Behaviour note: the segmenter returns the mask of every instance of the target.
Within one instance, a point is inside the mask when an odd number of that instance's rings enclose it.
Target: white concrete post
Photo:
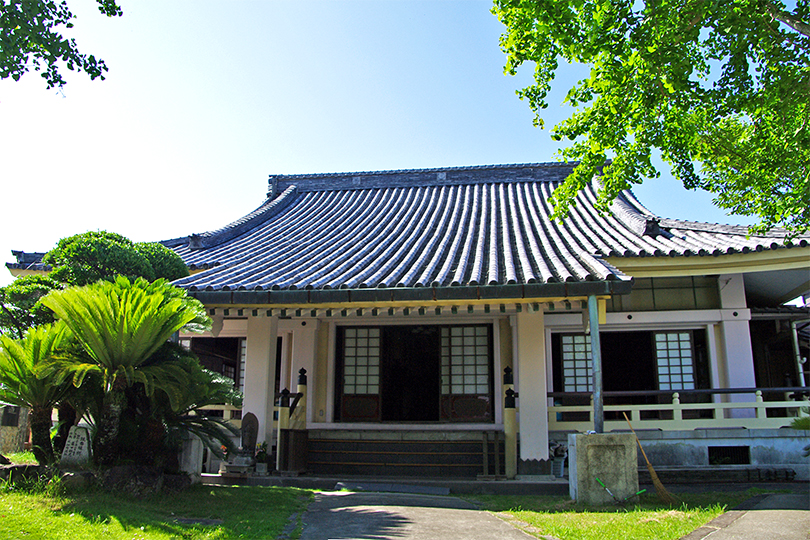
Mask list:
[[[275,380],[276,350],[278,327],[278,317],[256,317],[250,316],[247,322],[247,350],[246,354],[243,409],[243,415],[250,411],[257,417],[259,424],[257,440],[272,441],[273,417],[275,394],[274,384]]]
[[[548,418],[544,316],[542,311],[535,312],[526,310],[516,315],[516,331],[517,335],[516,362],[518,366],[516,383],[520,396],[519,430],[520,436],[520,459],[525,460],[549,460],[548,445]]]
[[[292,371],[297,374],[301,368],[305,369],[309,378],[312,378],[317,375],[314,368],[317,346],[316,340],[319,323],[318,319],[307,319],[299,322],[293,333],[293,366]],[[314,392],[307,392],[307,396],[301,399],[303,403],[299,403],[298,407],[303,407],[301,420],[307,424],[314,422],[313,414],[314,406],[312,401]],[[310,381],[307,386],[312,386],[314,382]]]
[[[753,355],[749,326],[750,312],[747,308],[744,287],[744,278],[742,274],[725,274],[718,277],[720,293],[722,319],[720,326],[722,337],[722,347],[726,363],[726,369],[725,378],[729,388],[754,388],[756,384]],[[733,394],[729,400],[733,402],[751,402],[755,399],[753,394]],[[754,410],[736,409],[729,411],[732,417],[754,417]]]

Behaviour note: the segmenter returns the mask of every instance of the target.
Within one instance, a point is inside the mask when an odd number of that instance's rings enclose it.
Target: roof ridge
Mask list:
[[[201,249],[213,247],[238,236],[247,231],[263,223],[280,212],[292,202],[296,195],[296,186],[289,186],[285,191],[274,198],[269,198],[255,210],[244,216],[219,229],[198,234],[193,234],[188,237],[190,249]]]
[[[567,167],[572,168],[576,166],[577,162],[573,162],[555,161],[557,162],[544,162],[500,164],[458,166],[427,168],[391,169],[379,170],[349,171],[322,173],[271,174],[269,178],[288,179],[295,179],[337,177],[344,177],[358,175],[365,176],[394,175],[406,173],[424,173],[479,170],[508,169],[514,169],[544,167]]]

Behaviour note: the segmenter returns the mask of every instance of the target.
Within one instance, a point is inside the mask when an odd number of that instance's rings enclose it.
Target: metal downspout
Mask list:
[[[599,433],[604,433],[603,390],[602,363],[601,358],[601,344],[599,332],[599,317],[597,299],[595,295],[589,295],[588,300],[589,325],[591,340],[592,370],[593,402],[594,410],[594,432]]]
[[[806,322],[810,323],[810,319],[795,321],[790,322],[792,331],[791,333],[794,356],[796,363],[799,380],[799,386],[807,387],[804,373],[804,363],[801,356],[798,337],[798,324],[801,323]]]

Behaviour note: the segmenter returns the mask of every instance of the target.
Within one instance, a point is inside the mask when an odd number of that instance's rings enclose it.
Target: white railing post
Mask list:
[[[761,390],[757,390],[755,394],[756,394],[756,400],[755,417],[758,419],[768,417],[766,412]]]
[[[672,399],[673,411],[673,420],[679,423],[682,421],[682,410],[679,393],[675,392],[677,393],[673,393]]]

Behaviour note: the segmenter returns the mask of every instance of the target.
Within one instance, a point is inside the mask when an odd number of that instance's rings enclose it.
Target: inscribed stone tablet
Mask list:
[[[60,464],[63,466],[81,466],[89,464],[91,447],[89,429],[85,427],[73,426],[70,429],[61,458]]]
[[[252,413],[250,412],[243,416],[241,426],[241,440],[243,452],[252,456],[255,451],[257,440],[259,426],[257,417]]]

